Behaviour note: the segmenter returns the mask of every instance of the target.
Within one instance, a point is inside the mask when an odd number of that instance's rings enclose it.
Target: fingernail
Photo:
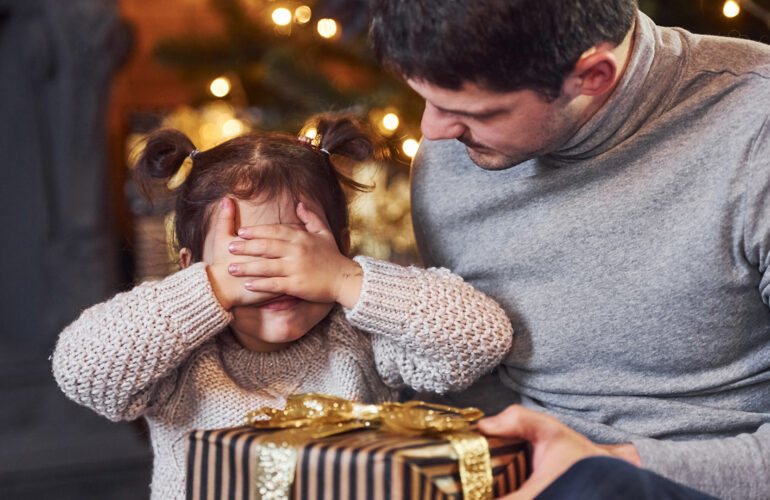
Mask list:
[[[221,200],[221,204],[222,208],[224,208],[228,205],[227,204],[226,198],[222,198]]]
[[[246,232],[245,229],[241,228],[239,228],[237,232],[237,233],[239,236],[243,236]]]
[[[238,252],[241,248],[241,244],[237,242],[232,242],[228,247],[229,251],[233,253]]]
[[[236,275],[234,274],[239,274],[240,270],[238,266],[233,264],[228,267],[228,270],[231,274]]]
[[[253,283],[250,281],[249,281],[245,283],[245,287],[248,289],[252,289],[253,287]]]

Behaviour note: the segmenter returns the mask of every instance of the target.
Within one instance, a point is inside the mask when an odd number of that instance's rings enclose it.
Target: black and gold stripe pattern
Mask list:
[[[411,437],[379,431],[356,431],[317,440],[300,449],[291,496],[297,500],[338,500],[342,499],[373,500],[405,499],[428,500],[461,499],[463,495],[456,456],[448,441],[425,437]],[[256,467],[254,458],[258,444],[270,433],[249,427],[238,427],[208,431],[193,431],[189,436],[187,479],[187,499],[192,500],[257,500],[253,479]],[[489,437],[494,496],[498,497],[517,488],[530,473],[529,449],[525,442]]]

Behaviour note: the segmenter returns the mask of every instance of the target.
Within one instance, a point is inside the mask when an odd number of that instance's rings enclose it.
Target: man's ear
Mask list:
[[[616,55],[611,51],[612,47],[603,44],[584,53],[577,62],[575,68],[565,81],[563,91],[574,98],[580,95],[591,96],[601,95],[611,90],[615,84],[619,69]]]
[[[191,250],[187,248],[182,248],[179,253],[180,263],[181,269],[185,269],[191,265],[192,255]]]

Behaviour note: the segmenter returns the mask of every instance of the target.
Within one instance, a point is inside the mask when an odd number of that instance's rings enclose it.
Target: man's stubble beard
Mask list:
[[[457,139],[466,146],[466,151],[471,161],[482,169],[494,171],[508,169],[530,160],[541,157],[559,150],[576,134],[582,123],[576,113],[567,106],[554,109],[549,118],[541,122],[539,136],[548,138],[536,149],[502,153],[463,136]]]

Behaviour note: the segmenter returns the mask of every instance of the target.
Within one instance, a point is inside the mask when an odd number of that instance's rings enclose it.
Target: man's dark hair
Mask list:
[[[447,89],[457,90],[467,81],[491,91],[506,92],[529,89],[551,98],[558,97],[565,79],[574,68],[582,53],[601,42],[621,43],[633,23],[637,10],[637,0],[373,0],[370,36],[375,55],[380,63],[410,79],[422,80]]]

